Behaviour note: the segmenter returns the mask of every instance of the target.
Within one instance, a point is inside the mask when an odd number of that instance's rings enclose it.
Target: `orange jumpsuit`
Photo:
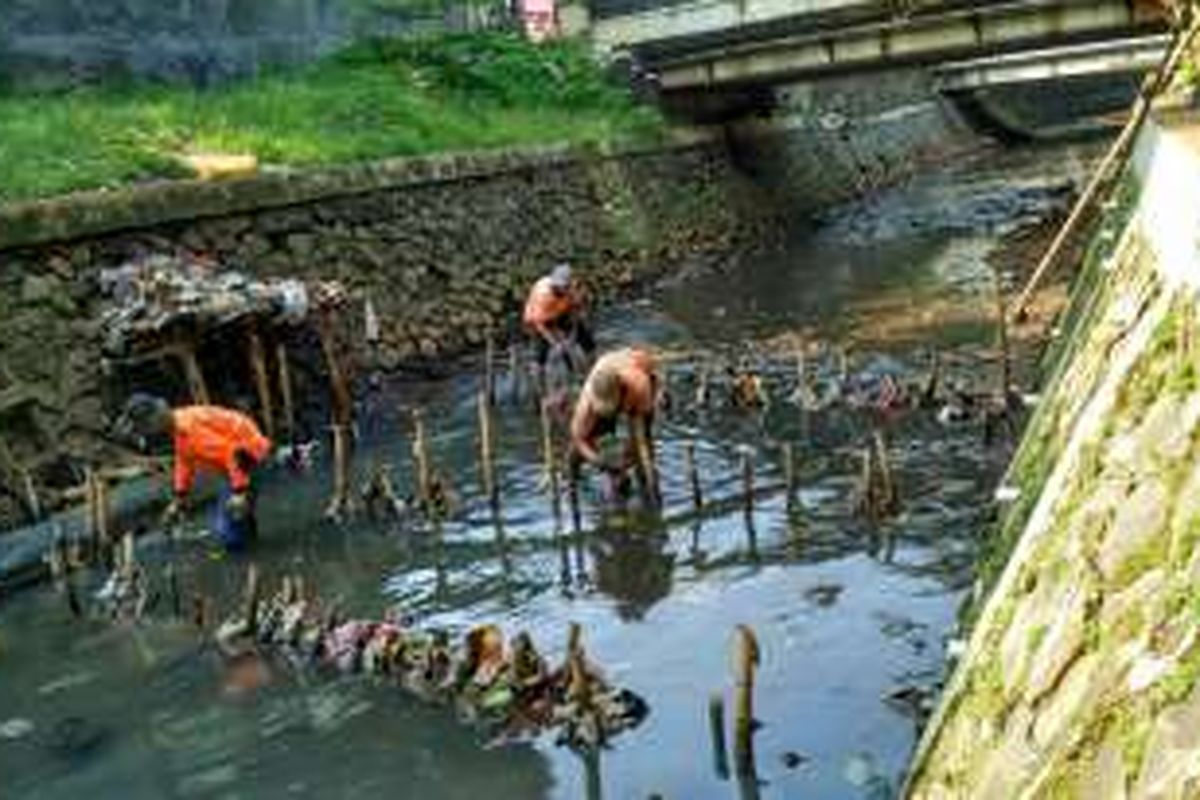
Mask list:
[[[260,463],[270,451],[272,444],[262,433],[251,418],[239,412],[215,406],[192,406],[175,409],[172,413],[174,424],[174,461],[173,484],[176,494],[186,494],[192,487],[196,471],[200,470],[225,474],[234,492],[242,492],[250,487],[250,475],[237,456],[239,451],[244,452],[253,463]]]

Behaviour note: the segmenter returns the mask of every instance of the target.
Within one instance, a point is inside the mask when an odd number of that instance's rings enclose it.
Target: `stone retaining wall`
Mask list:
[[[969,646],[917,755],[909,796],[925,798],[1077,797],[1082,798],[1188,798],[1200,796],[1200,370],[1200,191],[1200,120],[1151,125],[1140,141],[1130,182],[1140,193],[1129,224],[1103,224],[1079,283],[1058,370],[1026,435],[1009,480],[1019,495],[1001,531],[1019,530],[1019,537],[973,631]]]
[[[212,184],[171,184],[0,209],[0,488],[0,524],[21,518],[22,477],[13,464],[29,471],[43,499],[78,481],[77,467],[102,453],[98,434],[126,390],[140,381],[155,381],[168,393],[184,394],[184,382],[168,365],[136,371],[105,364],[100,354],[97,298],[99,271],[142,253],[178,249],[204,254],[260,275],[340,279],[356,300],[346,322],[350,342],[361,345],[361,311],[368,296],[380,314],[382,338],[373,362],[384,369],[438,364],[445,357],[482,344],[488,330],[511,331],[527,285],[556,261],[569,261],[602,300],[690,259],[712,257],[758,241],[774,223],[755,189],[733,170],[721,143],[696,139],[650,149],[607,154],[552,149],[394,162]],[[246,388],[247,380],[220,383],[222,374],[244,375],[243,358],[225,341],[212,343],[200,354],[213,368],[218,394]],[[322,399],[327,393],[314,358],[297,365],[298,396]]]

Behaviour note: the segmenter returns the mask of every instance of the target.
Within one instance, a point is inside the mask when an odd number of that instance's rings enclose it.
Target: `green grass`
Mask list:
[[[535,46],[509,34],[494,34],[443,37],[413,42],[386,41],[365,43],[303,69],[266,75],[206,91],[147,84],[92,87],[54,94],[0,93],[0,201],[20,200],[182,175],[176,157],[187,152],[254,153],[265,165],[316,166],[439,152],[543,143],[599,144],[617,139],[651,139],[664,127],[656,111],[635,104],[624,90],[607,81],[582,44],[571,41]]]

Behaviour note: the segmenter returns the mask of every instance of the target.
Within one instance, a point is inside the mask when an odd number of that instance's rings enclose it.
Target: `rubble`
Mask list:
[[[252,279],[237,270],[223,269],[216,261],[190,254],[154,254],[101,273],[100,283],[106,306],[101,316],[104,353],[110,357],[127,357],[158,349],[170,343],[193,340],[204,332],[251,320],[274,324],[298,324],[308,317],[312,301],[305,283],[294,279]]]
[[[275,592],[259,601],[261,583],[254,568],[250,568],[246,599],[238,613],[219,623],[213,635],[218,649],[231,664],[251,656],[279,661],[295,669],[369,675],[427,702],[452,707],[461,719],[501,738],[555,732],[558,743],[584,752],[603,746],[621,732],[637,727],[649,712],[647,703],[634,692],[611,685],[584,651],[580,626],[572,625],[563,663],[551,667],[524,630],[506,640],[500,628],[491,624],[474,627],[456,642],[447,630],[410,627],[389,611],[382,619],[346,619],[335,604],[325,604],[310,594],[299,576],[283,576]],[[113,619],[142,620],[148,592],[146,572],[139,568],[120,563],[105,588],[97,596],[102,614]],[[207,612],[196,619],[201,628],[207,625]]]

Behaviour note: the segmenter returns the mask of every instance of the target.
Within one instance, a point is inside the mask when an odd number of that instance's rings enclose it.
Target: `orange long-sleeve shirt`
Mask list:
[[[240,450],[244,451],[256,462],[261,462],[270,451],[272,444],[251,418],[239,412],[215,406],[191,406],[176,409],[172,412],[174,424],[174,458],[173,485],[176,493],[185,494],[191,490],[197,470],[225,474],[235,492],[249,488],[250,477],[234,455]]]

